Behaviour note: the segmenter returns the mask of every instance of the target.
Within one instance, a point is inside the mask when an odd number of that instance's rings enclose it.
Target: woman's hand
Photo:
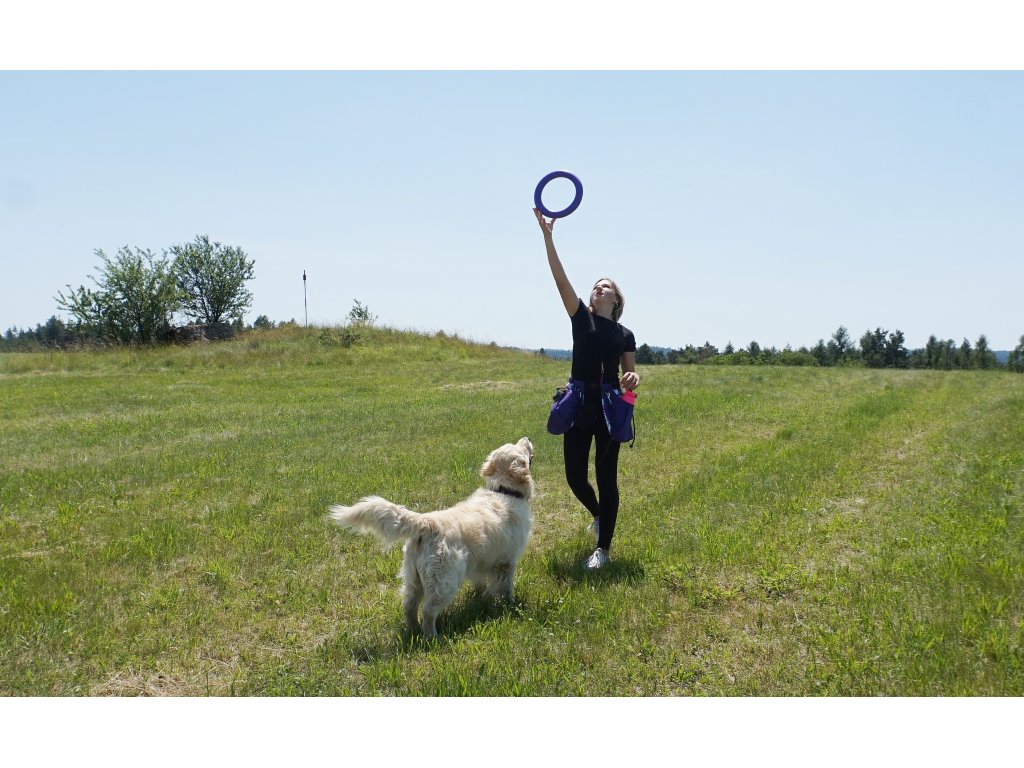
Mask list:
[[[546,238],[553,236],[553,228],[555,221],[554,217],[549,221],[547,221],[539,209],[535,207],[534,210],[536,216],[539,224]]]
[[[622,352],[621,363],[623,374],[620,380],[620,389],[631,391],[635,390],[639,385],[639,377],[635,370],[635,351]]]

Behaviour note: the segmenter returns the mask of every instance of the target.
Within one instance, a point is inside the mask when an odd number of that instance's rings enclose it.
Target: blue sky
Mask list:
[[[200,234],[243,248],[255,261],[254,304],[247,318],[303,319],[302,271],[308,271],[309,323],[341,324],[357,298],[389,326],[450,333],[509,346],[567,348],[570,330],[547,267],[540,233],[531,211],[534,186],[549,170],[571,169],[584,183],[581,208],[555,226],[556,243],[568,273],[581,295],[602,275],[616,279],[628,300],[622,322],[651,345],[812,345],[844,324],[854,338],[877,326],[905,331],[908,347],[923,346],[929,335],[973,341],[985,333],[992,348],[1011,349],[1024,332],[1020,287],[1024,282],[1024,73],[1018,72],[76,72],[0,72],[0,96],[7,118],[0,123],[0,329],[33,325],[58,312],[53,297],[67,284],[82,285],[99,264],[93,249],[112,253],[125,244],[159,251]],[[570,187],[549,187],[552,208]]]

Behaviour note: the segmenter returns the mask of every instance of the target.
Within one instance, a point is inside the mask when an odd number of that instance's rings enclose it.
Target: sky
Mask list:
[[[851,6],[787,0],[774,4],[726,0],[712,8],[638,0],[628,15],[600,3],[525,1],[501,11],[455,0],[428,6],[389,0],[363,7],[295,0],[286,15],[255,3],[181,1],[127,12],[123,1],[99,0],[87,10],[63,1],[13,7],[0,37],[0,329],[31,327],[58,313],[56,293],[91,283],[105,254],[126,246],[160,252],[201,235],[243,249],[255,263],[249,323],[259,315],[320,325],[344,323],[355,300],[368,307],[381,324],[527,348],[569,348],[569,325],[547,266],[541,234],[531,209],[536,182],[551,170],[570,170],[583,182],[583,204],[555,226],[555,243],[574,288],[583,296],[600,276],[616,279],[627,301],[622,322],[650,346],[811,346],[844,325],[853,339],[874,328],[904,331],[908,348],[923,346],[930,335],[1012,349],[1024,332],[1019,289],[1024,279],[1024,70],[1015,33],[1020,17],[1000,0],[976,0],[968,14],[952,4],[866,0]],[[572,185],[560,180],[544,191],[549,208],[568,202]]]
[[[576,291],[583,296],[600,276],[616,279],[627,301],[622,323],[651,346],[717,345],[810,346],[845,325],[854,339],[874,327],[905,332],[907,347],[923,346],[929,335],[973,342],[984,333],[993,349],[1011,349],[1024,332],[1020,287],[1024,279],[1024,72],[709,72],[591,71],[97,72],[0,72],[0,96],[7,118],[0,123],[0,328],[33,326],[57,313],[56,292],[87,284],[99,265],[96,249],[112,254],[125,245],[159,252],[200,235],[243,249],[255,263],[252,310],[245,316],[306,322],[302,275],[305,270],[309,324],[342,324],[357,299],[389,327],[447,333],[511,347],[570,347],[569,325],[551,277],[532,205],[536,184],[549,170],[570,169],[584,185],[581,207],[555,224],[555,245]],[[548,208],[563,208],[573,194],[569,181],[557,181],[544,190]]]

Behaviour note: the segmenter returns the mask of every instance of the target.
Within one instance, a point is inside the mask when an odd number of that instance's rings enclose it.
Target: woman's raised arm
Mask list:
[[[558,289],[565,308],[570,317],[576,313],[579,303],[579,298],[567,277],[557,254],[553,241],[553,227],[555,219],[547,221],[539,209],[533,208],[544,236],[549,265],[556,285]]]

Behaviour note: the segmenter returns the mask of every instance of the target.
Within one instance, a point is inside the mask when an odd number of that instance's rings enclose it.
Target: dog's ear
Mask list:
[[[534,452],[534,447],[532,443],[529,438],[525,436],[519,440],[517,445],[526,451],[528,456],[532,459]]]
[[[515,480],[522,483],[528,483],[530,479],[530,470],[528,458],[516,457],[512,462],[509,468],[509,475]]]
[[[493,451],[487,458],[481,467],[480,474],[483,477],[488,477],[496,472],[496,468],[494,460],[496,451]]]

